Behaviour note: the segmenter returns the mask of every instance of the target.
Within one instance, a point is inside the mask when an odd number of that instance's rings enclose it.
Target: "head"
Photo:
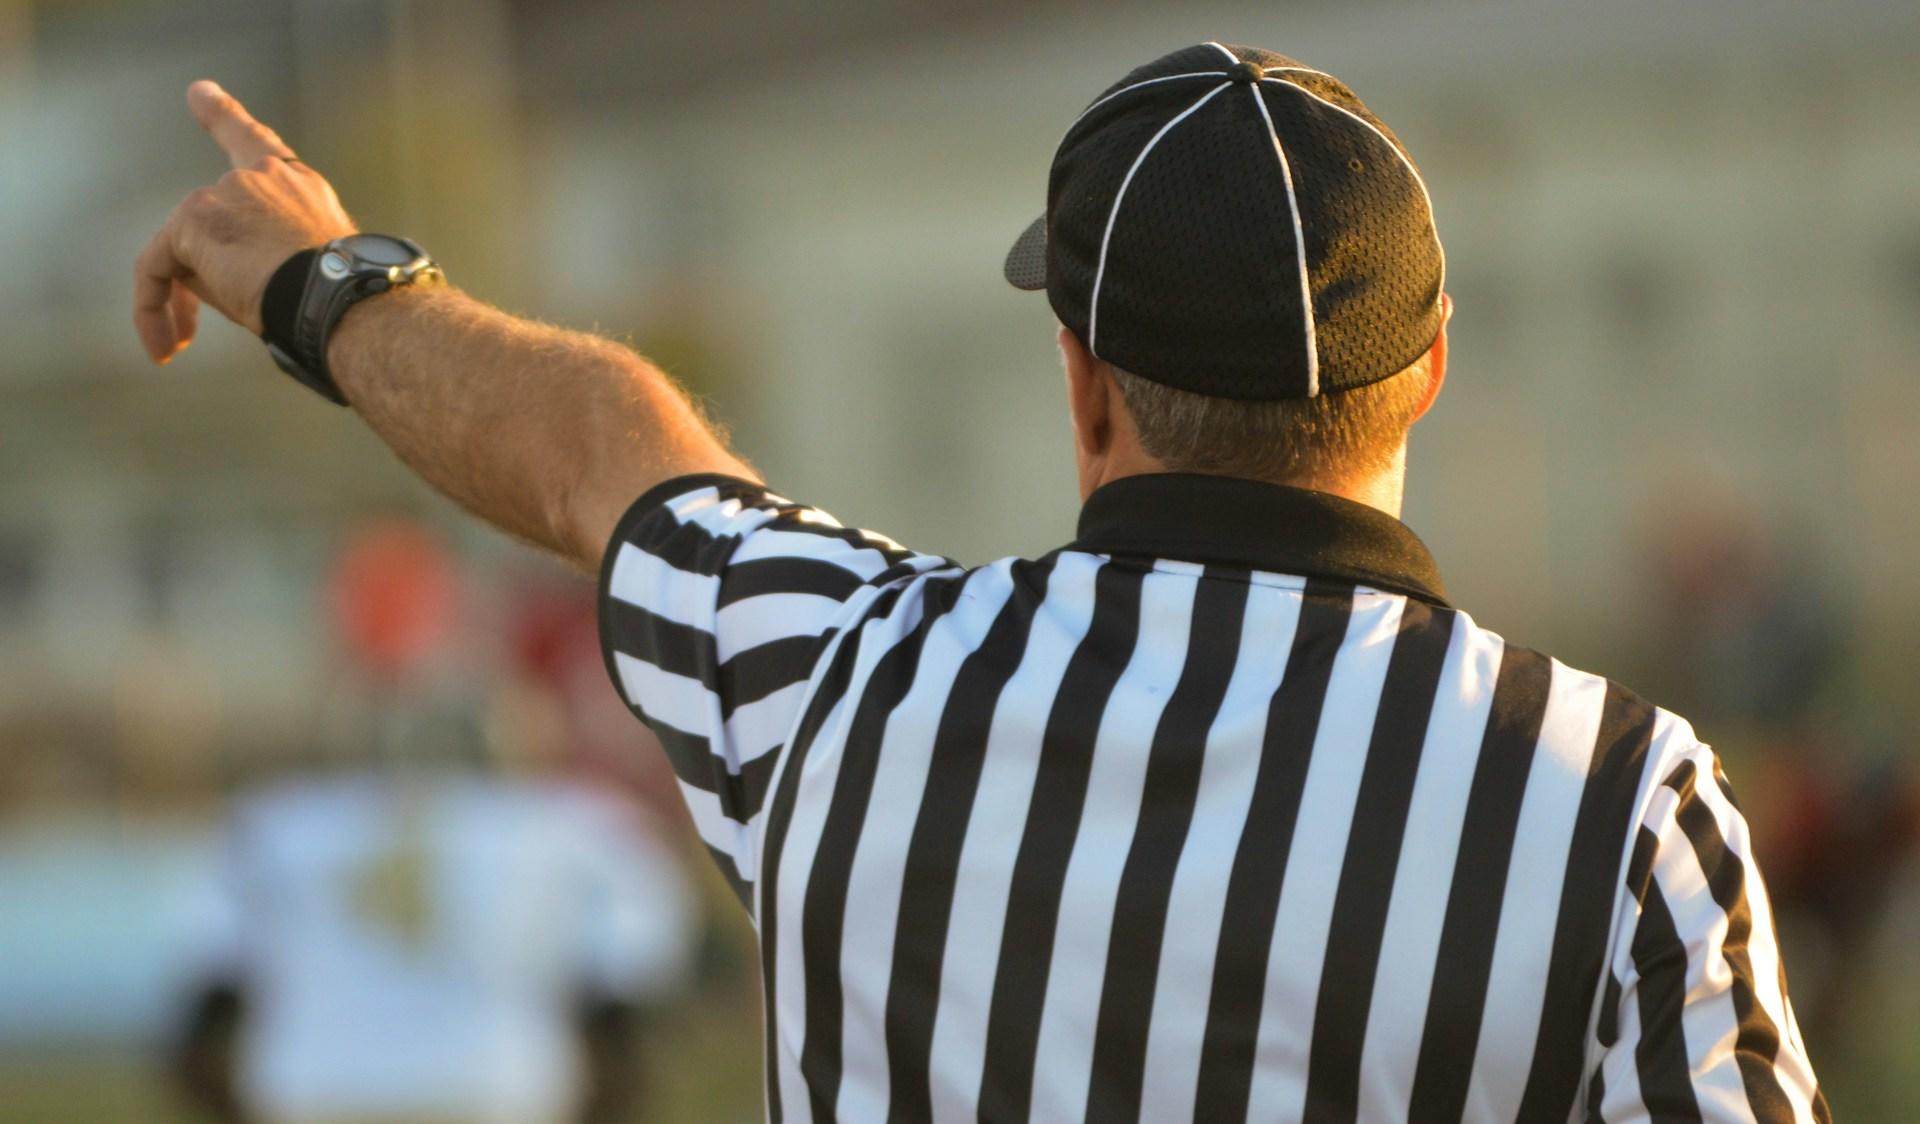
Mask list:
[[[1446,363],[1444,261],[1425,184],[1399,139],[1337,78],[1271,52],[1210,42],[1172,52],[1129,73],[1090,104],[1068,129],[1052,161],[1047,212],[1018,239],[1007,261],[1007,279],[1020,288],[1045,289],[1059,322],[1083,496],[1123,476],[1166,471],[1226,475],[1333,492],[1398,513],[1408,429],[1430,406],[1444,379]]]
[[[1445,381],[1448,342],[1444,322],[1431,347],[1409,366],[1381,381],[1312,397],[1246,400],[1194,393],[1144,378],[1095,357],[1069,327],[1058,328],[1081,499],[1103,485],[1127,476],[1156,472],[1182,472],[1232,476],[1329,492],[1399,515],[1410,428],[1430,410]],[[1442,297],[1447,316],[1452,302]]]

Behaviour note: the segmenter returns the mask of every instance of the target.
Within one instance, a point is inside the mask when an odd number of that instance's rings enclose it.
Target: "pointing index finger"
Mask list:
[[[240,103],[217,84],[208,80],[199,80],[190,85],[187,92],[188,105],[193,115],[226,153],[235,168],[249,167],[268,157],[294,157],[294,153],[273,130],[255,120]]]

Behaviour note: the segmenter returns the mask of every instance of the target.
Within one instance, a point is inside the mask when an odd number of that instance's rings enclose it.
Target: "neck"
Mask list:
[[[1402,446],[1385,470],[1362,478],[1307,478],[1281,481],[1277,483],[1330,494],[1372,507],[1398,519],[1403,509],[1406,447]],[[1173,471],[1162,462],[1134,449],[1131,456],[1109,457],[1094,468],[1091,479],[1083,475],[1082,498],[1106,483],[1132,476]]]
[[[1307,480],[1296,485],[1331,494],[1373,507],[1398,519],[1403,509],[1405,471],[1404,447],[1389,469],[1364,479],[1320,482]]]

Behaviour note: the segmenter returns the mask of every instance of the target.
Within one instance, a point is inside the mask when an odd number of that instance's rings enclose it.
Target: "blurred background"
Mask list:
[[[0,1121],[218,1120],[225,1072],[298,1103],[333,1067],[400,1090],[428,1047],[484,1023],[515,1059],[479,1078],[516,1121],[569,1097],[597,1120],[751,1120],[759,1114],[757,985],[745,918],[691,843],[662,761],[613,697],[594,646],[590,584],[456,516],[354,422],[274,371],[256,340],[210,316],[195,347],[162,372],[144,363],[130,328],[131,260],[177,199],[224,168],[182,106],[188,80],[215,76],[331,178],[365,228],[414,236],[467,288],[516,312],[627,337],[705,397],[777,488],[916,546],[977,562],[1068,540],[1077,508],[1048,309],[998,279],[1008,241],[1043,206],[1050,151],[1071,116],[1132,64],[1206,37],[1270,47],[1341,75],[1406,140],[1432,187],[1456,306],[1448,393],[1414,437],[1406,519],[1435,550],[1456,600],[1505,636],[1614,677],[1687,716],[1724,755],[1762,846],[1807,1041],[1841,1120],[1898,1121],[1920,1102],[1920,787],[1920,514],[1920,10],[1908,0],[1198,2],[551,0],[0,0],[0,806]],[[256,941],[282,948],[288,993],[361,986],[392,1040],[373,1055],[235,1041],[251,1002],[234,965]],[[461,978],[505,979],[513,1009],[453,1018]],[[386,933],[377,956],[328,926]],[[324,1019],[282,1033],[329,1042]]]

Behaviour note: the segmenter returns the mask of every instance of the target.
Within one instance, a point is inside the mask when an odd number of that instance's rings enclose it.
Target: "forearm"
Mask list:
[[[676,383],[629,349],[611,340],[512,317],[448,286],[398,290],[357,304],[341,321],[331,339],[327,363],[352,406],[411,469],[468,510],[510,533],[553,550],[582,568],[593,570],[624,507],[655,483],[686,472],[713,471],[750,475]]]

